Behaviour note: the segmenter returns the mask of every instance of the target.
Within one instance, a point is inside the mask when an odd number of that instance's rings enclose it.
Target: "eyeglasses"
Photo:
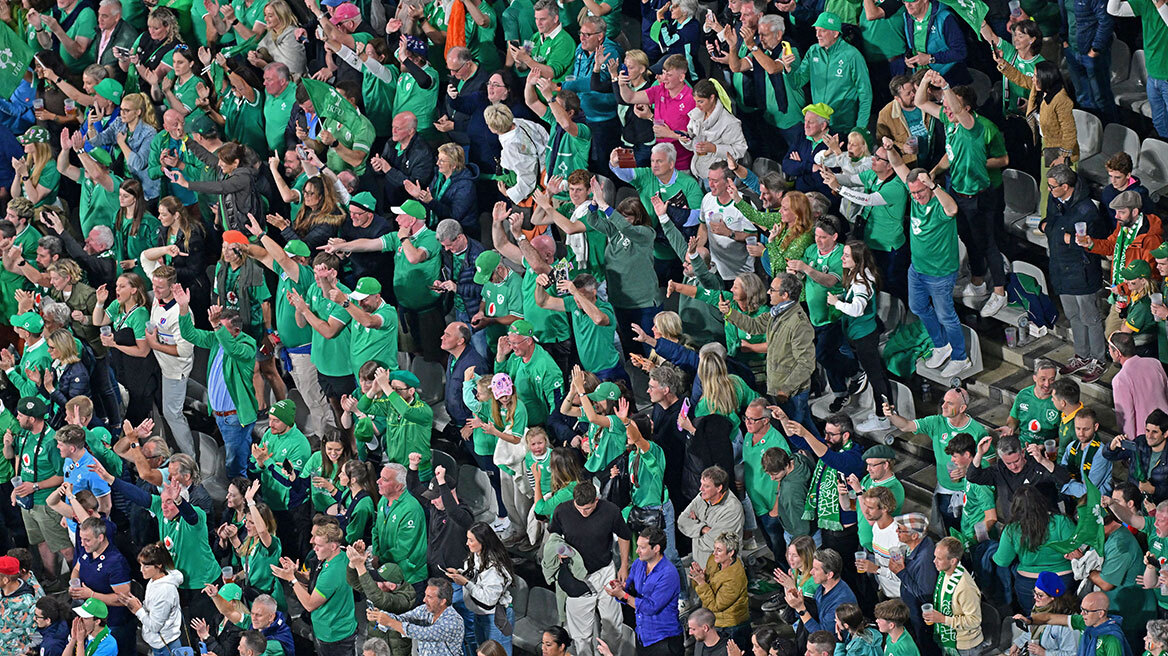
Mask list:
[[[603,34],[605,32],[600,31],[590,32],[583,32],[583,31],[579,33],[581,37],[587,37],[599,35]]]
[[[1108,609],[1093,609],[1081,608],[1080,610],[1081,614],[1085,615],[1091,613],[1101,612],[1102,613],[1106,613]]]
[[[765,421],[767,417],[751,417],[747,416],[743,418],[747,422],[754,422]]]

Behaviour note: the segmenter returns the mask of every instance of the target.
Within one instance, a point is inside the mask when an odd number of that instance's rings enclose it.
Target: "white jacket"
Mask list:
[[[184,580],[183,574],[176,568],[159,579],[148,582],[141,608],[136,613],[136,617],[141,621],[143,638],[151,648],[159,649],[179,638],[182,624],[182,616],[178,587]]]
[[[527,199],[538,185],[542,164],[541,158],[545,153],[549,137],[548,132],[541,125],[525,119],[514,119],[515,129],[498,136],[501,147],[500,166],[503,172],[514,172],[518,178],[516,184],[507,189],[507,196],[513,203],[518,204]]]
[[[727,110],[719,100],[710,116],[706,117],[703,111],[696,107],[688,113],[689,119],[687,129],[692,139],[682,140],[682,144],[692,150],[696,142],[707,141],[713,143],[716,149],[714,153],[699,154],[695,152],[690,165],[690,172],[703,181],[707,178],[711,163],[720,160],[725,160],[727,154],[731,155],[737,160],[745,156],[747,149],[747,144],[743,135],[741,121]]]

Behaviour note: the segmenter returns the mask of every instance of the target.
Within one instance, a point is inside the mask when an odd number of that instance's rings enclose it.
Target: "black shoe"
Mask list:
[[[846,394],[842,396],[836,396],[829,405],[829,411],[834,414],[839,412],[847,403],[850,397]]]

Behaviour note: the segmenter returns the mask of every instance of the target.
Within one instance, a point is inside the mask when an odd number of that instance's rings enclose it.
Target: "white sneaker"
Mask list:
[[[989,298],[980,310],[980,317],[987,318],[993,316],[1007,305],[1007,295],[991,294]]]
[[[878,417],[872,416],[867,419],[856,426],[857,431],[864,433],[870,433],[890,430],[891,426],[890,421],[885,417]]]
[[[952,353],[952,346],[947,344],[945,346],[939,347],[934,347],[931,356],[924,361],[924,367],[931,369],[935,369],[940,367],[948,360]]]
[[[940,375],[943,377],[948,378],[957,376],[971,367],[971,362],[968,358],[961,360],[952,360],[941,370]]]
[[[498,534],[504,534],[510,528],[511,524],[509,517],[504,517],[495,519],[490,525],[492,530]]]
[[[968,298],[983,297],[987,295],[988,291],[986,284],[984,282],[980,285],[974,285],[971,283],[967,283],[961,290],[959,295],[964,298]]]

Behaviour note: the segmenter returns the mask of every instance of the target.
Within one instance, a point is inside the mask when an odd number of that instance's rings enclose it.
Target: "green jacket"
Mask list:
[[[807,388],[815,368],[814,330],[806,314],[796,301],[781,310],[773,306],[770,312],[756,317],[751,317],[734,308],[727,317],[727,321],[749,333],[757,334],[765,332],[767,336],[767,392],[771,395],[780,393],[789,397]]]
[[[817,44],[811,46],[797,69],[788,75],[793,85],[799,87],[811,82],[811,102],[828,104],[834,111],[831,122],[833,132],[847,133],[854,127],[867,127],[870,116],[873,96],[870,75],[867,64],[858,50],[841,38],[826,49]]]
[[[783,529],[794,536],[809,535],[811,531],[810,522],[803,518],[803,513],[812,471],[804,455],[796,455],[791,458],[794,465],[793,470],[780,482],[777,496],[779,519]]]
[[[220,327],[213,331],[209,331],[196,328],[189,313],[180,315],[179,325],[182,338],[190,342],[195,346],[211,350],[211,361],[215,356],[215,349],[223,349],[223,374],[229,394],[237,409],[239,425],[246,426],[256,422],[257,408],[252,376],[257,351],[254,339],[243,332],[237,337],[232,337],[226,328]]]
[[[367,571],[359,576],[354,568],[347,568],[347,581],[353,589],[364,594],[369,603],[379,610],[394,614],[402,614],[415,607],[415,593],[412,586],[405,584],[404,577],[399,566],[391,562],[382,566],[386,571],[384,580],[398,585],[394,591],[388,592],[381,589]],[[390,654],[399,655],[409,654],[411,650],[411,641],[395,631],[382,632],[371,625],[369,629],[369,637],[380,637],[390,645]]]
[[[372,550],[379,563],[395,563],[401,568],[407,583],[412,585],[425,579],[428,571],[427,552],[428,547],[426,517],[420,502],[407,491],[403,491],[391,506],[385,497],[380,498],[372,536]]]

